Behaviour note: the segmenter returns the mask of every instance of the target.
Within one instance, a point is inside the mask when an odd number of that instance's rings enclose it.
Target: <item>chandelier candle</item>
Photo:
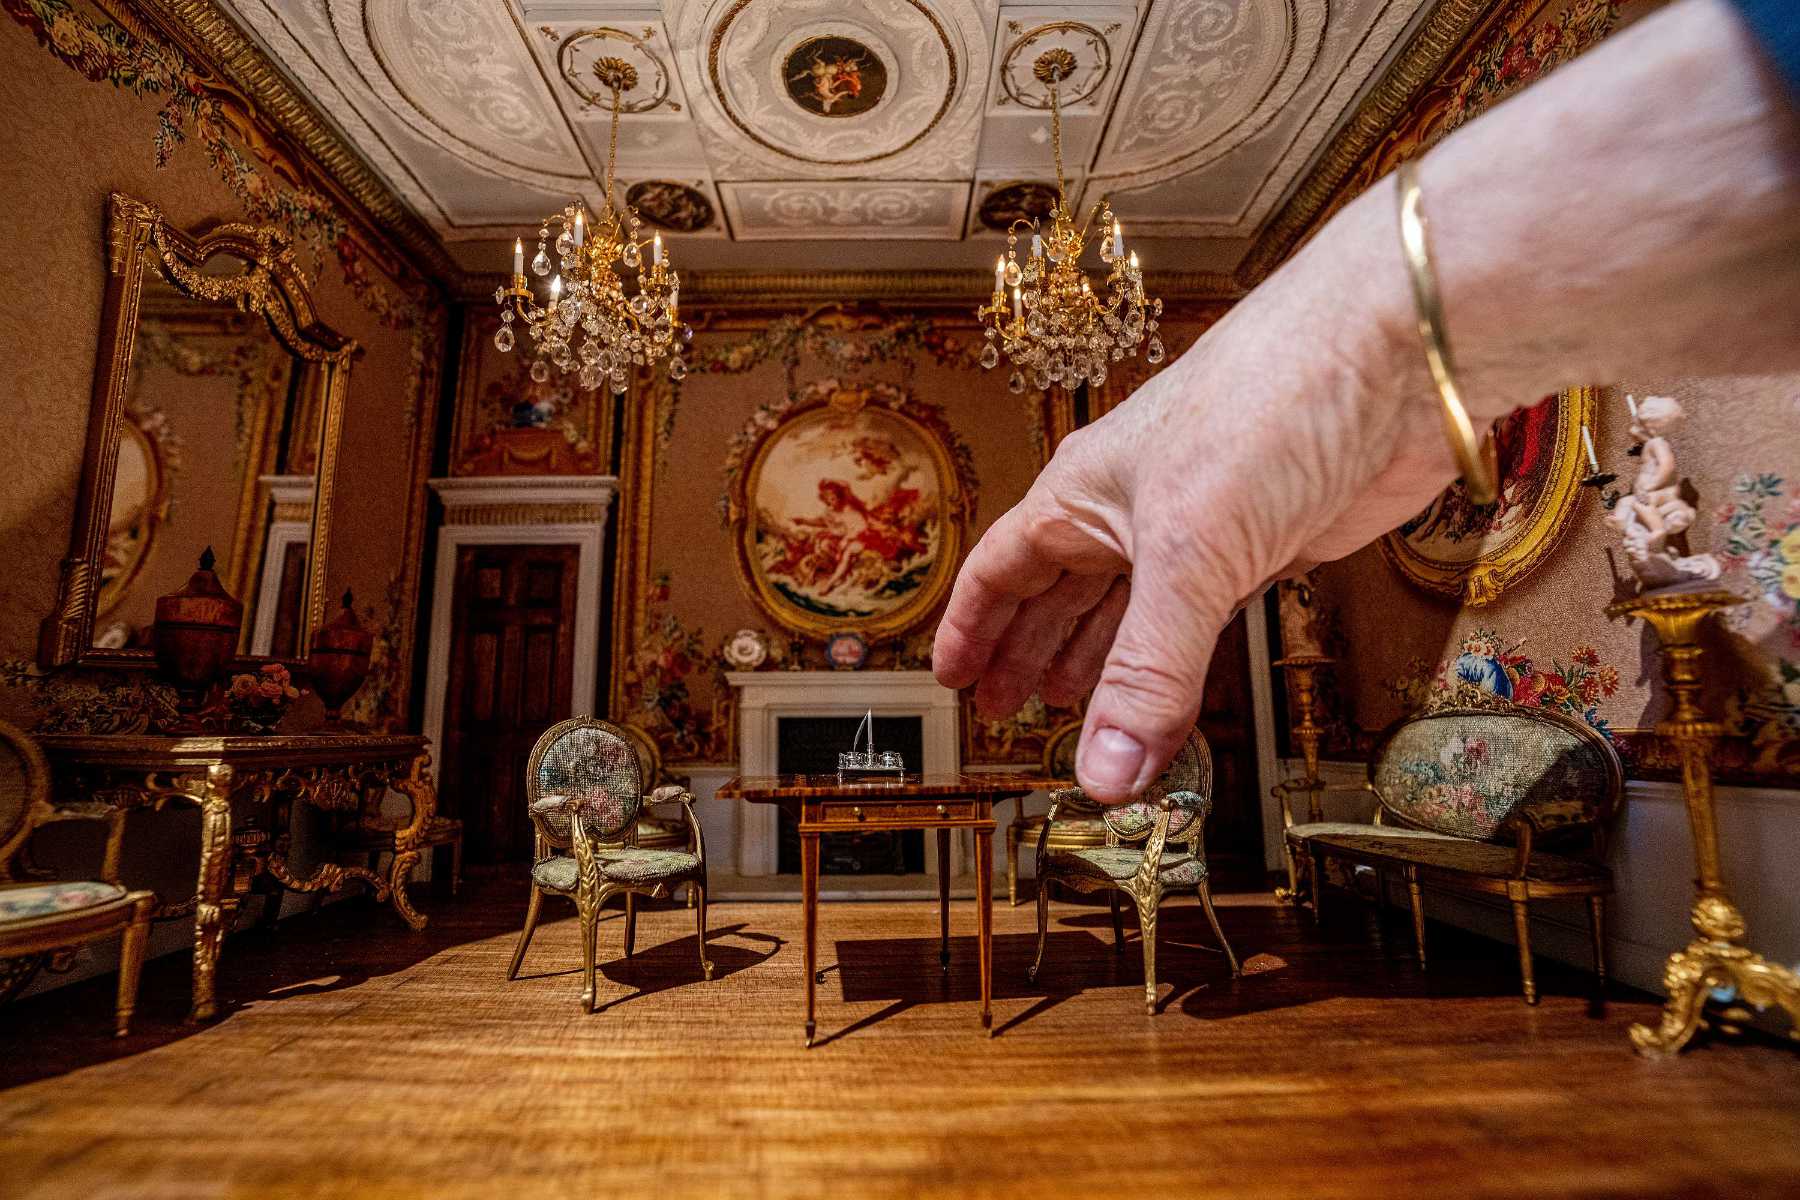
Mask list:
[[[1105,384],[1110,361],[1120,361],[1148,338],[1146,361],[1156,366],[1167,354],[1158,333],[1161,299],[1146,301],[1138,255],[1125,253],[1122,228],[1104,198],[1095,207],[1086,229],[1077,229],[1068,204],[1061,149],[1059,86],[1073,74],[1078,64],[1070,50],[1055,47],[1035,61],[1032,75],[1047,87],[1058,190],[1047,229],[1034,220],[1018,219],[1007,234],[1008,249],[997,264],[994,289],[989,303],[977,310],[987,341],[980,360],[985,369],[997,366],[1003,353],[1013,365],[1008,387],[1017,394],[1030,382],[1042,391],[1059,384],[1069,387]],[[1098,220],[1100,262],[1110,269],[1097,289],[1080,264],[1087,236]],[[1031,232],[1029,259],[1021,265],[1017,257],[1020,232]],[[1007,288],[1013,290],[1009,321]]]
[[[618,126],[625,94],[637,86],[637,71],[625,61],[607,57],[595,65],[594,72],[611,93],[611,132],[604,185],[606,208],[592,219],[578,200],[542,222],[530,271],[539,277],[550,276],[547,303],[539,306],[526,274],[522,239],[515,242],[512,285],[495,291],[502,323],[493,340],[500,352],[510,352],[516,343],[515,322],[521,324],[537,348],[529,373],[536,383],[549,380],[552,369],[575,374],[582,389],[593,390],[605,382],[615,394],[626,392],[630,369],[667,360],[670,378],[679,381],[687,370],[681,351],[693,335],[678,317],[679,276],[670,263],[659,233],[640,241],[642,223],[634,208],[613,201]],[[627,294],[627,280],[635,275],[635,294]]]

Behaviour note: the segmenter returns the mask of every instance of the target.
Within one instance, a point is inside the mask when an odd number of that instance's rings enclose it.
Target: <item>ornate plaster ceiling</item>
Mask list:
[[[1031,66],[1045,50],[1067,50],[1077,65],[1062,89],[1065,164],[1072,195],[1085,205],[1108,195],[1153,268],[1230,271],[1432,0],[1140,0],[1134,3],[1009,3],[999,0],[283,0],[225,0],[247,29],[471,271],[500,270],[509,241],[573,195],[600,204],[612,98],[593,73],[603,56],[629,61],[638,81],[624,96],[617,181],[649,219],[675,232],[682,265],[707,268],[968,267],[990,263],[999,239],[989,223],[1029,207],[1053,175],[1046,94]]]

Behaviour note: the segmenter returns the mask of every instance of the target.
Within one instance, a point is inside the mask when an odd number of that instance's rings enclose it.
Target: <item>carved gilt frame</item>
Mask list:
[[[105,668],[148,668],[155,661],[147,650],[100,650],[92,646],[100,575],[119,449],[117,433],[123,420],[142,298],[144,266],[155,263],[176,289],[199,300],[229,301],[241,311],[262,317],[283,349],[319,370],[318,462],[305,593],[306,619],[296,656],[305,657],[311,635],[327,618],[326,571],[335,470],[350,364],[361,351],[355,342],[324,325],[312,303],[309,283],[294,258],[289,236],[276,225],[223,224],[197,236],[168,225],[158,207],[119,192],[110,194],[105,245],[107,273],[86,442],[68,554],[63,561],[56,601],[40,630],[38,658],[44,669],[74,664]],[[206,264],[221,254],[241,260],[245,268],[237,274],[207,275]]]

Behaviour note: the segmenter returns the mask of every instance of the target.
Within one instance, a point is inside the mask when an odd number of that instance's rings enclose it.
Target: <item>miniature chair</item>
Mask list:
[[[1060,811],[1053,829],[1046,814],[1029,814],[1024,811],[1025,796],[1017,799],[1017,813],[1006,832],[1006,865],[1009,905],[1018,905],[1019,848],[1027,841],[1035,841],[1044,830],[1049,829],[1046,845],[1056,851],[1095,848],[1106,846],[1106,829],[1100,817],[1100,807],[1071,790]],[[1060,726],[1047,737],[1042,760],[1042,773],[1051,779],[1074,780],[1074,756],[1083,722],[1077,718]]]
[[[155,896],[151,891],[128,891],[118,880],[126,809],[107,804],[52,805],[48,767],[40,751],[22,732],[0,721],[0,1004],[22,991],[45,960],[81,944],[123,932],[114,1031],[121,1038],[129,1032]],[[25,856],[30,837],[43,825],[71,819],[106,820],[109,826],[99,881],[16,881],[14,860]]]
[[[706,879],[701,828],[692,809],[692,794],[677,786],[660,787],[647,797],[642,794],[639,753],[618,726],[589,717],[578,717],[558,723],[541,736],[530,755],[527,772],[527,798],[535,832],[536,851],[526,920],[507,977],[516,978],[539,917],[544,892],[573,898],[580,916],[584,958],[583,1007],[594,1012],[597,922],[600,909],[613,894],[625,894],[624,956],[633,956],[637,894],[664,898],[684,882],[693,887],[700,958],[704,978],[711,979],[714,967],[706,955]],[[680,802],[692,837],[691,850],[650,849],[637,846],[639,813],[645,803]]]
[[[1035,983],[1042,963],[1047,936],[1049,888],[1053,882],[1080,892],[1109,891],[1116,952],[1124,948],[1118,894],[1130,895],[1138,911],[1144,962],[1146,1012],[1154,1015],[1156,1002],[1155,949],[1157,912],[1165,890],[1193,887],[1234,976],[1239,976],[1239,963],[1222,930],[1211,900],[1203,842],[1203,826],[1211,808],[1212,768],[1210,752],[1201,734],[1194,732],[1162,775],[1135,801],[1101,810],[1107,839],[1103,847],[1051,852],[1045,848],[1052,828],[1065,804],[1091,804],[1079,788],[1060,789],[1053,794],[1049,817],[1038,841],[1037,955],[1027,977]],[[1141,851],[1127,844],[1144,841]],[[1171,844],[1182,849],[1168,854]]]

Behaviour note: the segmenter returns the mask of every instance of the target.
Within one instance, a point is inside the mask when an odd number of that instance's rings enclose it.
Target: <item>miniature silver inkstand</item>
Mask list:
[[[897,751],[876,751],[874,747],[872,708],[859,725],[850,750],[838,753],[838,774],[840,778],[863,776],[899,778],[904,774],[903,756]],[[865,729],[867,733],[867,746],[863,749],[856,748],[863,743]]]

